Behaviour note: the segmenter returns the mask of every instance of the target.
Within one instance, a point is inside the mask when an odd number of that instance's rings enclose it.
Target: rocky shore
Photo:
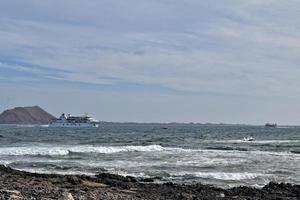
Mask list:
[[[215,188],[215,187],[198,183],[193,185],[179,185],[171,183],[159,184],[155,184],[152,179],[137,179],[133,177],[125,177],[117,175],[102,173],[93,177],[82,175],[64,175],[42,174],[30,173],[16,170],[0,165],[0,199],[7,199],[16,200],[27,199],[34,200],[38,199],[43,200],[57,199],[66,200],[104,199],[113,200],[126,200],[130,199],[134,200],[141,199],[180,199],[184,200],[209,199],[279,199],[291,199],[295,200],[300,199],[300,185],[294,185],[282,183],[270,183],[261,189],[245,187],[239,187],[228,189]]]

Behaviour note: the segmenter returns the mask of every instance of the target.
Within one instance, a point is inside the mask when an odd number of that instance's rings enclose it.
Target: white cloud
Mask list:
[[[53,1],[49,0],[40,1],[32,0],[24,1],[12,0],[0,2],[0,93],[13,99],[9,106],[39,104],[58,114],[63,110],[80,113],[86,111],[96,115],[99,119],[125,121],[197,121],[262,123],[269,120],[285,123],[297,123],[299,118],[299,89],[300,81],[299,56],[300,52],[299,1],[293,0],[212,0],[208,1],[200,0],[129,0],[125,1],[95,0],[86,1],[74,0]],[[123,88],[125,84],[141,85],[143,89],[137,93]],[[74,84],[74,82],[96,84],[98,87],[89,87],[85,84]],[[42,79],[48,79],[42,84],[36,84]],[[63,82],[70,82],[71,87],[65,86]],[[50,79],[55,83],[51,86]],[[150,91],[152,85],[155,91]],[[105,87],[110,88],[102,91]]]
[[[283,23],[287,21],[296,21],[298,15],[293,8],[289,7],[291,3],[300,4],[295,1],[260,1],[256,0],[248,1],[183,1],[179,2],[166,0],[146,1],[132,1],[123,2],[93,1],[88,3],[79,1],[61,1],[59,6],[50,1],[22,3],[24,7],[21,12],[16,5],[21,2],[5,3],[2,9],[0,32],[0,55],[5,58],[9,57],[30,64],[70,71],[62,76],[44,75],[49,78],[97,84],[119,84],[126,82],[141,84],[152,84],[180,91],[221,93],[259,96],[267,93],[273,95],[284,93],[291,95],[298,91],[299,82],[296,78],[299,74],[298,65],[300,61],[298,57],[300,44],[299,33],[290,23]]]

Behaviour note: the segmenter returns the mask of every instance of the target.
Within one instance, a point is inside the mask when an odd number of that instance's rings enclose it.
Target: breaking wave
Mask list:
[[[0,155],[17,156],[63,156],[77,154],[86,154],[91,153],[106,154],[110,154],[126,152],[161,152],[182,153],[192,153],[196,152],[201,153],[219,153],[230,154],[239,152],[240,153],[247,152],[253,154],[266,154],[276,156],[288,156],[292,154],[296,155],[300,152],[296,151],[286,152],[278,152],[262,151],[256,150],[252,151],[242,148],[234,148],[222,147],[202,149],[188,149],[176,147],[164,147],[160,145],[132,146],[103,146],[81,145],[73,146],[69,145],[70,146],[35,146],[13,147],[4,147],[0,148]]]
[[[159,151],[163,151],[164,149],[165,148],[159,145],[137,146],[91,146],[85,145],[87,146],[69,146],[49,147],[47,146],[43,147],[37,146],[39,147],[12,147],[0,148],[0,155],[11,155],[15,156],[30,155],[37,155],[48,156],[46,155],[55,156],[60,156],[67,155],[71,153],[100,153],[107,154],[111,153],[128,152],[140,152]]]
[[[242,173],[237,173],[219,172],[191,172],[193,173],[185,172],[180,172],[182,173],[177,173],[173,175],[176,176],[194,177],[208,179],[229,180],[244,180],[255,179],[255,178],[268,176],[267,174],[251,173],[246,173],[248,172]]]
[[[226,146],[224,147],[208,147],[205,149],[212,150],[226,150],[224,151],[228,150],[231,151],[229,150],[242,151],[248,151],[248,149],[247,148],[235,147],[230,147]]]

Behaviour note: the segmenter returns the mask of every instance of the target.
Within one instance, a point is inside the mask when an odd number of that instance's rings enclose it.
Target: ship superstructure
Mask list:
[[[92,117],[87,115],[87,114],[83,116],[73,116],[69,114],[65,115],[64,112],[59,118],[49,123],[49,127],[74,127],[78,128],[83,127],[98,127],[98,125],[99,121]]]

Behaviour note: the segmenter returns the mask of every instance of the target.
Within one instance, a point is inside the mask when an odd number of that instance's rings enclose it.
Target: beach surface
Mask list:
[[[262,188],[248,187],[244,186],[225,189],[215,187],[199,183],[190,185],[176,184],[170,182],[161,184],[153,183],[153,179],[139,179],[127,176],[127,177],[105,173],[101,173],[95,176],[77,175],[38,174],[15,170],[0,164],[0,199],[32,199],[30,200],[41,199],[45,200],[54,199],[68,200],[79,199],[109,199],[107,200],[126,199],[184,199],[188,200],[203,199],[276,199],[291,199],[295,200],[300,199],[300,185],[294,185],[286,183],[270,183]]]

